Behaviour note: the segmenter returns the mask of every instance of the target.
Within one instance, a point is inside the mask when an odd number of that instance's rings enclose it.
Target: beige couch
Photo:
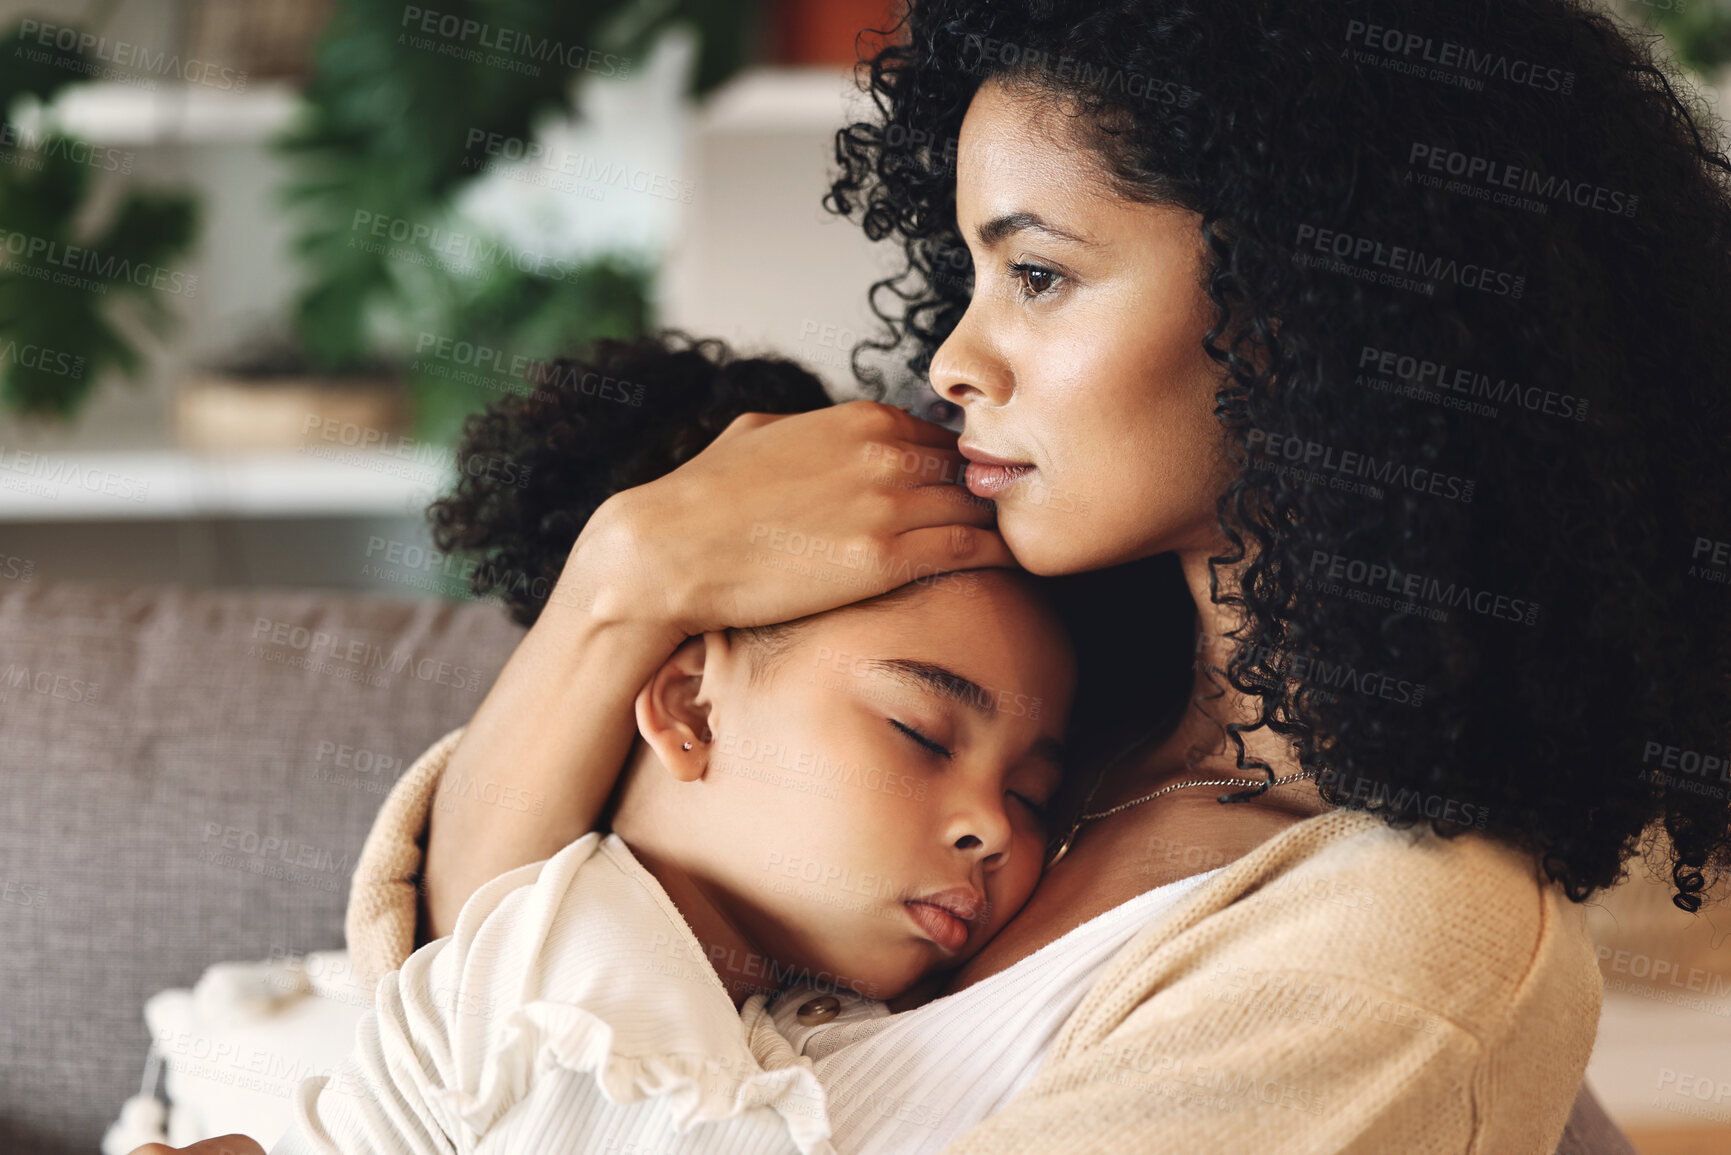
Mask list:
[[[471,715],[522,633],[494,605],[395,600],[288,590],[200,591],[174,587],[131,588],[0,579],[0,898],[0,1150],[12,1155],[89,1155],[124,1099],[137,1090],[149,1042],[142,1018],[144,999],[164,988],[191,986],[208,964],[340,948],[349,872],[390,782],[433,740]],[[1584,1095],[1562,1150],[1574,1154],[1622,1155],[1631,1149]]]

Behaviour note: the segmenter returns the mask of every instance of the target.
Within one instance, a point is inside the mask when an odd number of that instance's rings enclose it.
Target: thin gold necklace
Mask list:
[[[1074,840],[1078,831],[1085,822],[1109,816],[1182,788],[1208,786],[1238,786],[1271,788],[1311,776],[1308,771],[1300,771],[1280,778],[1259,780],[1223,779],[1172,783],[1146,795],[1100,812],[1081,814],[1048,857],[1044,868],[1049,869],[1064,857]],[[1151,737],[1151,733],[1138,738],[1103,766],[1082,805],[1084,809],[1089,804],[1110,770]]]

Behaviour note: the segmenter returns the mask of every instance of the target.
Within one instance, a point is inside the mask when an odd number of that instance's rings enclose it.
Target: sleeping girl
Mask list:
[[[350,1056],[335,1075],[309,1077],[296,1092],[293,1123],[275,1153],[832,1152],[823,1087],[786,1038],[791,1025],[882,1016],[929,1000],[942,976],[976,953],[1028,900],[1041,871],[1076,663],[1063,627],[1027,574],[990,568],[914,582],[872,599],[776,626],[692,636],[657,670],[635,699],[638,734],[601,825],[545,861],[510,871],[480,888],[462,909],[452,936],[425,945],[381,981]],[[718,358],[719,342],[681,348],[671,339],[606,346],[609,362],[629,359],[651,418],[594,394],[557,400],[577,416],[512,451],[535,482],[510,500],[558,503],[529,520],[570,534],[609,492],[646,480],[697,452],[739,411],[827,404],[816,380],[783,360]],[[511,397],[470,423],[464,452],[498,445],[527,409],[556,399]],[[829,566],[845,581],[848,560],[778,552],[763,534],[763,564]],[[551,388],[580,387],[586,367],[562,361]]]

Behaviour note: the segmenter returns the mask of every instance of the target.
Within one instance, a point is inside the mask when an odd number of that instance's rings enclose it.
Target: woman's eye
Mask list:
[[[1017,282],[1018,295],[1021,300],[1026,301],[1047,294],[1063,277],[1054,271],[1040,266],[1022,262],[1011,262],[1008,267],[1011,275]]]
[[[1025,804],[1035,815],[1044,820],[1049,817],[1049,807],[1025,795],[1012,791],[1009,794]]]
[[[953,757],[952,752],[940,744],[930,739],[917,730],[891,718],[892,725],[927,750],[948,760]]]

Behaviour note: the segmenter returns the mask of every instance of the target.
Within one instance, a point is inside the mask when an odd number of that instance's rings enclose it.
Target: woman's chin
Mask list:
[[[1078,549],[1078,539],[1085,536],[1074,523],[1074,517],[1054,516],[1051,511],[1020,509],[1000,503],[997,521],[999,532],[1019,565],[1032,574],[1047,577],[1082,572],[1099,567]]]

